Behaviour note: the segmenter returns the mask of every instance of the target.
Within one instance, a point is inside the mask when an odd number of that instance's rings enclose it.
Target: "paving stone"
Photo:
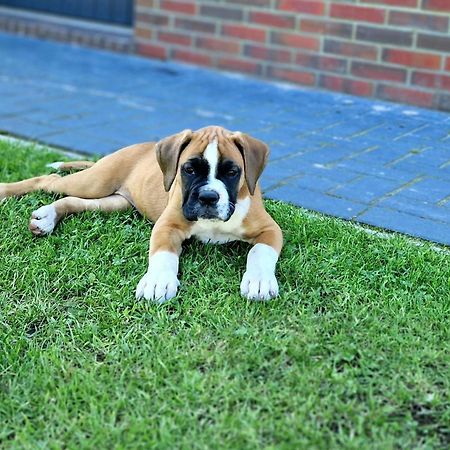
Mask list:
[[[15,116],[13,117],[0,117],[0,130],[5,130],[17,136],[34,139],[36,139],[43,135],[53,133],[60,131],[49,124],[44,124],[34,123],[27,121],[20,117]]]
[[[419,168],[423,171],[440,176],[435,172],[447,164],[450,164],[450,146],[439,145],[435,147],[428,147],[418,153],[412,152],[405,154],[404,158],[394,162],[390,165],[398,170],[413,171],[417,168]]]
[[[361,175],[370,175],[375,176],[381,179],[396,180],[406,182],[418,177],[423,176],[428,172],[421,167],[416,165],[412,170],[400,170],[396,168],[388,167],[380,165],[364,163],[355,158],[339,162],[331,170],[339,169],[343,171],[347,171],[351,173],[357,173]]]
[[[329,178],[316,176],[310,173],[306,173],[305,175],[289,180],[286,185],[290,187],[291,189],[296,190],[299,188],[304,189],[308,189],[313,191],[324,192],[332,190],[339,186],[339,182],[336,181]]]
[[[424,151],[422,152],[427,152],[430,150],[422,150],[422,148],[432,148],[430,147],[421,147],[418,145],[412,146],[408,144],[406,145],[400,142],[393,145],[391,141],[385,144],[381,143],[375,148],[372,151],[361,153],[355,157],[355,160],[359,162],[367,165],[386,166],[399,169],[398,163],[395,162],[411,156],[415,156],[415,152]],[[422,159],[426,159],[435,160],[434,155],[428,154],[422,156]]]
[[[425,219],[438,221],[450,224],[450,209],[444,206],[424,200],[413,199],[402,195],[394,195],[394,196],[386,198],[380,201],[379,206],[405,212],[409,214],[421,217]]]
[[[334,195],[363,203],[368,204],[399,188],[403,183],[402,181],[394,180],[372,176],[365,176],[362,178],[346,184],[332,191]]]
[[[441,124],[428,124],[415,128],[408,136],[408,138],[418,138],[421,140],[425,139],[431,142],[445,140],[443,139],[448,138],[450,131],[449,127],[442,126],[442,122]]]
[[[408,188],[402,191],[402,195],[414,199],[426,201],[431,203],[435,203],[446,198],[450,196],[450,182],[445,181],[434,178],[427,178],[422,180]]]
[[[344,199],[331,196],[327,194],[300,188],[293,189],[290,185],[286,185],[270,191],[270,198],[286,201],[299,206],[321,212],[330,215],[338,216],[347,219],[352,219],[365,209],[365,205],[354,202]]]
[[[308,173],[315,176],[332,180],[338,183],[345,183],[359,176],[355,172],[333,168],[331,169],[311,161],[308,155],[299,155],[294,157],[269,162],[264,172],[271,176],[276,177],[281,181],[286,178],[294,176]]]
[[[450,245],[450,224],[442,223],[435,220],[422,218],[402,211],[392,210],[388,208],[374,207],[358,217],[358,221],[387,229],[396,231],[425,239],[434,241]]]
[[[46,136],[45,141],[47,143],[54,146],[58,146],[70,150],[76,150],[82,153],[100,155],[105,155],[113,152],[124,146],[122,143],[96,139],[86,134],[74,131],[70,131],[63,133],[53,134]]]

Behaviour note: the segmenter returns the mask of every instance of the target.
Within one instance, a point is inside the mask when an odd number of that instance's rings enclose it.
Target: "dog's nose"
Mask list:
[[[201,203],[205,205],[212,206],[216,204],[217,203],[219,199],[219,195],[216,191],[212,190],[205,190],[201,192],[200,192],[198,197],[200,202]]]

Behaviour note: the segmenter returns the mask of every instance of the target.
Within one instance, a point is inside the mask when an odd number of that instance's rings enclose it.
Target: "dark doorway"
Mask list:
[[[0,5],[39,12],[44,12],[69,17],[79,18],[113,24],[131,26],[133,21],[133,0],[0,0]]]

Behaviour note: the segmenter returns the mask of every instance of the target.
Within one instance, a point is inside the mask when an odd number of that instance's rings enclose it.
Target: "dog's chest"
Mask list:
[[[235,211],[231,217],[227,222],[200,219],[191,227],[191,236],[195,237],[205,243],[216,243],[220,244],[230,242],[236,240],[242,240],[244,231],[243,226],[243,222],[248,212],[250,205],[250,199],[248,197],[237,202]]]

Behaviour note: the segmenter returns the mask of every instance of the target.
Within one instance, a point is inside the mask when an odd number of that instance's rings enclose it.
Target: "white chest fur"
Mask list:
[[[200,219],[192,226],[190,234],[205,243],[224,243],[242,239],[243,231],[242,224],[250,208],[250,197],[245,197],[247,198],[238,201],[234,212],[230,219],[227,222],[210,220]]]

